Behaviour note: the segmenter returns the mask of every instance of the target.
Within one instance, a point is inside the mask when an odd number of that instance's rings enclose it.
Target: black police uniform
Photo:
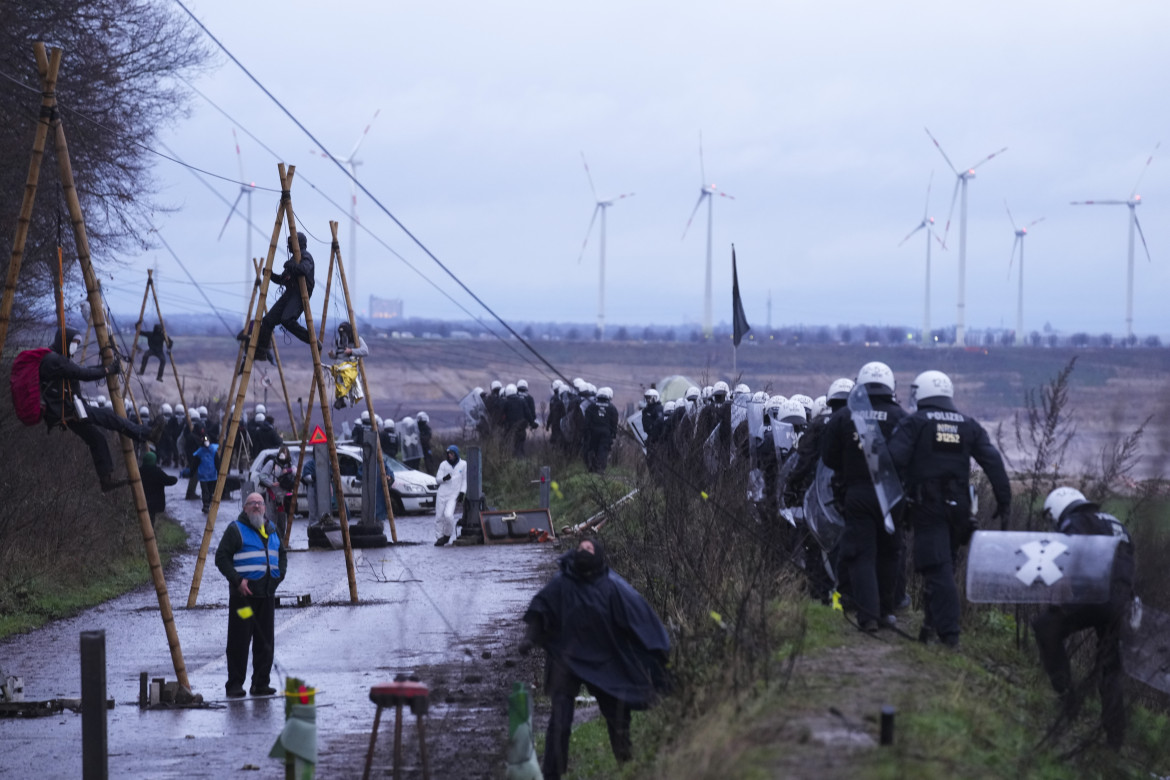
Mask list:
[[[923,575],[925,582],[925,628],[933,629],[946,644],[958,643],[960,606],[954,571],[958,550],[968,541],[974,529],[970,515],[970,462],[973,457],[989,479],[997,503],[996,518],[1006,515],[1011,503],[1011,488],[1002,458],[983,428],[975,419],[957,411],[951,399],[940,396],[920,400],[917,411],[902,420],[889,441],[889,449],[909,499],[908,512],[914,535],[913,558],[915,569]]]
[[[608,401],[595,401],[585,411],[586,449],[586,464],[590,471],[600,473],[606,470],[609,454],[618,428],[618,414],[616,408]]]
[[[899,547],[897,533],[886,532],[882,509],[877,497],[864,453],[860,446],[851,410],[845,407],[834,413],[826,424],[821,443],[821,456],[826,466],[834,470],[844,486],[844,511],[845,529],[841,539],[838,564],[849,584],[849,595],[856,606],[861,627],[867,630],[876,629],[880,619],[894,612],[894,594]],[[871,393],[872,413],[884,438],[888,441],[896,425],[906,414],[887,391]]]
[[[1101,604],[1059,605],[1051,606],[1032,621],[1041,660],[1056,692],[1064,698],[1068,707],[1075,710],[1077,695],[1073,690],[1070,664],[1064,641],[1073,633],[1092,628],[1097,634],[1096,658],[1093,676],[1097,677],[1101,702],[1101,721],[1110,748],[1120,748],[1124,737],[1126,718],[1123,696],[1120,645],[1121,625],[1133,596],[1134,566],[1133,545],[1125,528],[1115,517],[1099,511],[1098,505],[1087,502],[1077,502],[1065,509],[1056,527],[1063,534],[1118,536],[1120,540],[1113,566],[1109,601]]]

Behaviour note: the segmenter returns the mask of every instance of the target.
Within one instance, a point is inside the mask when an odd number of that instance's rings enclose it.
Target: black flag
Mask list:
[[[735,348],[739,346],[745,334],[750,331],[751,327],[747,321],[743,308],[739,288],[734,245],[732,245],[733,283],[733,326],[734,330],[733,341]]]

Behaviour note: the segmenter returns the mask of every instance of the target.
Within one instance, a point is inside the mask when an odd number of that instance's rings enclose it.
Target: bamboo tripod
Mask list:
[[[319,339],[324,342],[333,271],[335,264],[338,271],[346,306],[347,318],[355,337],[358,333],[349,292],[337,234],[338,222],[330,220],[332,239],[329,269]],[[385,502],[393,542],[398,543],[393,505],[388,482],[384,473],[385,468],[379,433],[374,427],[375,466]],[[306,433],[302,438],[295,490],[299,488],[307,444],[307,430],[315,394],[320,384],[323,405],[328,403],[324,370],[318,370],[314,375],[309,396],[309,410],[305,417],[304,429]],[[356,362],[371,424],[377,419],[366,377],[364,359],[358,358]],[[286,544],[291,527],[291,517],[286,526]]]
[[[196,605],[203,571],[225,483],[260,334],[260,304],[253,311],[252,328],[225,442],[226,453],[221,458],[217,482],[197,560],[187,605],[190,609]],[[300,244],[296,239],[295,215],[291,203],[291,188],[296,168],[279,163],[278,168],[282,192],[258,293],[258,301],[266,300],[273,265],[283,224],[287,221],[294,261],[298,266],[301,261]],[[329,404],[322,402],[321,409],[331,461],[334,488],[339,499],[338,504],[351,603],[358,603],[355,568],[343,491]],[[310,345],[315,375],[321,372],[321,357],[314,331],[309,297],[305,277],[298,277],[306,328],[310,334]]]
[[[273,341],[271,348],[275,356],[278,373],[285,402],[293,432],[297,435],[297,422],[292,410],[279,352]],[[251,297],[247,309],[247,321],[252,322],[258,292],[261,287],[261,267],[258,261],[253,257],[254,270],[256,274]],[[227,398],[234,398],[242,373],[234,370]],[[232,366],[239,366],[243,361],[247,346],[246,342],[241,341],[236,361]],[[218,443],[221,450],[225,440],[228,426],[221,426]],[[266,307],[261,301],[260,316],[262,317]],[[240,462],[242,470],[242,459]]]
[[[62,190],[68,209],[79,263],[85,282],[95,336],[105,366],[116,359],[105,318],[100,285],[93,267],[83,215],[73,176],[64,128],[57,110],[55,88],[63,50],[55,47],[47,54],[45,44],[37,42],[34,49],[43,95],[21,210],[0,309],[0,350],[5,342],[10,318],[47,136],[50,129],[54,131],[55,150]],[[190,687],[155,537],[145,499],[132,439],[124,435],[119,437],[130,486],[143,537],[148,562],[177,680],[186,690]],[[115,412],[123,418],[126,414],[116,373],[105,378]]]
[[[136,323],[134,341],[130,352],[128,369],[124,380],[126,391],[134,398],[131,388],[131,381],[134,374],[134,366],[148,299],[153,299],[154,306],[158,321],[162,328],[165,342],[168,346],[167,351],[168,362],[172,370],[181,402],[186,410],[186,404],[183,389],[173,356],[169,347],[170,341],[162,314],[152,269],[147,269],[148,275],[139,317]],[[185,423],[189,430],[192,426],[190,416],[185,416]]]

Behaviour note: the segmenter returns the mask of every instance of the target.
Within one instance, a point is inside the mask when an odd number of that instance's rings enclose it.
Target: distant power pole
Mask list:
[[[767,328],[770,333],[772,329],[772,298],[770,289],[769,288],[767,299]]]

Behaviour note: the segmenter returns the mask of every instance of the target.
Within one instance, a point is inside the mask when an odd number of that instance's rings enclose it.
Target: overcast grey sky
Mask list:
[[[1126,207],[1073,207],[1069,200],[1127,198],[1152,148],[1170,129],[1164,86],[1170,70],[1170,4],[1162,2],[895,2],[590,2],[348,2],[191,0],[193,11],[337,156],[346,156],[376,109],[379,114],[360,152],[359,178],[429,247],[506,319],[592,322],[597,308],[597,234],[579,265],[576,261],[594,203],[579,157],[585,151],[600,196],[636,192],[608,211],[608,323],[697,323],[702,311],[705,207],[684,241],[679,238],[700,191],[698,135],[703,131],[707,181],[736,197],[715,202],[715,320],[730,320],[730,243],[736,243],[745,308],[752,325],[765,326],[767,291],[773,296],[773,324],[858,322],[917,325],[922,321],[924,241],[898,242],[920,221],[928,176],[935,174],[930,212],[943,228],[956,179],[923,131],[927,125],[960,170],[1005,145],[1010,150],[980,168],[969,189],[968,327],[1014,325],[1016,280],[1007,273],[1014,234],[1003,207],[1006,197],[1019,224],[1047,216],[1027,237],[1025,328],[1124,332]],[[348,205],[349,183],[234,65],[226,59],[195,85],[299,170],[293,204],[309,232],[324,240],[329,219],[342,220],[343,253],[351,258],[347,216],[305,185],[305,177],[339,203]],[[184,169],[160,160],[163,201],[180,209],[159,219],[160,232],[226,309],[243,308],[244,227],[236,221],[215,241],[228,209]],[[1154,261],[1137,249],[1135,331],[1170,334],[1170,228],[1170,148],[1166,144],[1142,181],[1139,215]],[[356,252],[360,293],[404,298],[407,316],[464,317],[462,312],[360,231]],[[165,143],[193,165],[237,177],[231,122],[196,96],[192,116],[163,133]],[[137,309],[147,266],[156,263],[165,306],[176,313],[204,307],[163,249],[139,257],[111,284],[115,309]],[[933,325],[955,322],[958,206],[947,252],[933,252]],[[371,202],[359,196],[362,223],[450,292],[455,288]],[[240,133],[245,175],[262,186],[278,187],[274,158]],[[253,221],[268,235],[278,202],[274,193],[256,192]],[[213,186],[233,200],[239,188],[222,180]],[[322,269],[328,246],[309,241]]]

